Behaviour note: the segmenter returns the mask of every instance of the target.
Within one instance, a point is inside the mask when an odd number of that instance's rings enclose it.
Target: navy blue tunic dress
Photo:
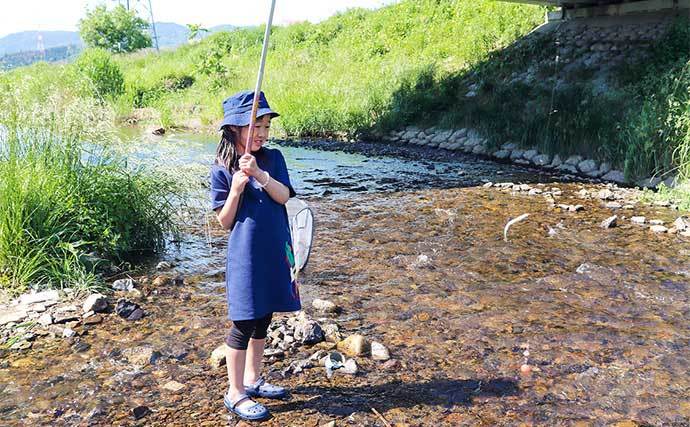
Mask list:
[[[226,293],[228,308],[228,318],[234,321],[258,319],[272,312],[288,312],[301,310],[300,296],[295,278],[296,271],[286,207],[276,202],[252,179],[247,183],[229,236],[226,267]],[[288,187],[291,197],[296,196],[290,182],[285,161],[279,150],[262,147],[259,151],[253,153],[260,168],[268,172],[272,178]],[[228,170],[223,166],[213,165],[211,172],[211,208],[214,210],[224,205],[229,195],[232,177]]]

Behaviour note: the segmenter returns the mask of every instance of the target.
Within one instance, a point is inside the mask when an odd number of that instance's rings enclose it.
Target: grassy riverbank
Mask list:
[[[488,58],[490,52],[507,46],[543,21],[544,8],[484,0],[476,1],[424,1],[402,2],[376,11],[352,10],[318,24],[302,23],[274,29],[264,85],[271,101],[283,115],[277,125],[283,133],[296,136],[317,135],[351,135],[375,125],[390,107],[393,94],[405,82],[423,73],[431,66],[450,72],[464,70]],[[77,84],[84,79],[78,67],[37,65],[8,73],[0,78],[12,82],[31,80],[33,88],[23,96],[27,103],[34,102],[46,93],[59,92],[69,96],[102,98],[123,119],[147,116],[165,126],[182,125],[199,118],[201,126],[212,126],[221,116],[220,103],[224,97],[237,90],[253,87],[263,34],[262,28],[250,28],[211,36],[201,42],[157,55],[150,52],[141,52],[115,58],[125,81],[122,89],[103,91],[101,84]],[[69,85],[72,91],[61,90]]]
[[[77,287],[90,288],[99,286],[101,273],[108,272],[110,266],[156,252],[163,247],[166,234],[175,229],[170,196],[176,191],[176,183],[167,176],[138,168],[134,168],[105,145],[112,140],[108,112],[96,103],[84,101],[70,102],[54,98],[47,99],[44,105],[26,109],[16,99],[11,88],[3,87],[6,95],[0,115],[0,287],[13,292],[21,292],[29,285],[43,287]]]
[[[274,29],[264,85],[273,106],[283,114],[273,127],[279,136],[332,136],[350,138],[370,131],[395,129],[412,124],[455,128],[476,127],[496,145],[511,141],[549,153],[579,154],[610,163],[633,179],[651,175],[663,176],[676,174],[686,181],[690,178],[690,33],[687,21],[680,21],[664,36],[635,48],[648,53],[644,61],[626,62],[607,70],[604,86],[596,69],[570,70],[556,59],[563,48],[553,36],[526,35],[544,21],[545,8],[485,0],[407,0],[375,11],[351,10],[318,24],[300,23]],[[219,105],[223,98],[238,90],[253,87],[263,33],[260,27],[215,34],[200,42],[158,54],[148,51],[112,57],[89,52],[73,65],[37,65],[0,75],[0,83],[23,88],[19,98],[28,107],[48,97],[96,100],[118,120],[211,131],[222,115]],[[526,74],[533,80],[515,78]]]

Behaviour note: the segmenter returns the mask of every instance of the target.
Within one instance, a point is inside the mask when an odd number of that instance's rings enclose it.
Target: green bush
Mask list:
[[[149,24],[144,20],[136,15],[135,11],[130,11],[120,4],[110,11],[102,5],[86,12],[86,17],[79,22],[79,28],[80,34],[87,46],[94,48],[102,48],[117,53],[130,52],[152,46],[152,41],[148,32]]]
[[[117,263],[159,251],[163,248],[166,234],[175,230],[171,201],[177,187],[174,181],[160,173],[128,166],[127,161],[102,146],[86,142],[87,136],[76,122],[64,122],[59,118],[69,116],[84,119],[90,115],[87,111],[59,111],[49,108],[43,112],[35,110],[27,111],[10,104],[0,113],[0,250],[0,285],[18,293],[30,285],[61,287],[66,286],[97,286],[99,263],[106,261]],[[107,133],[98,132],[99,141],[107,137]],[[82,128],[89,129],[84,122]]]
[[[124,83],[124,78],[122,73],[118,64],[114,62],[111,55],[103,49],[88,49],[79,56],[76,62],[76,68],[81,75],[87,78],[91,85],[95,97],[100,98],[114,97],[123,93]]]

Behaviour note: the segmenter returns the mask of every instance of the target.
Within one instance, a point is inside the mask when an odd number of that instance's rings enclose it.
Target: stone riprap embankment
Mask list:
[[[496,148],[491,148],[489,142],[476,131],[471,129],[442,129],[434,127],[424,129],[413,126],[409,126],[404,129],[390,132],[384,135],[376,135],[383,141],[388,143],[407,144],[462,152],[475,155],[489,157],[495,160],[540,168],[560,172],[567,175],[580,176],[626,185],[634,184],[626,179],[625,174],[621,171],[613,168],[609,162],[603,162],[577,155],[564,156],[541,153],[535,148],[522,148],[514,143],[505,143]],[[676,178],[670,177],[663,179],[656,177],[649,177],[633,183],[638,186],[646,188],[655,188],[662,182],[669,187],[673,187]]]

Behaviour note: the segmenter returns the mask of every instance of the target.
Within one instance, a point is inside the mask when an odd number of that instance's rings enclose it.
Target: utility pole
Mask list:
[[[151,2],[151,0],[148,0],[151,24],[153,32],[155,44],[156,49],[158,53],[160,52],[158,39],[154,17]],[[127,0],[128,2],[129,4],[129,0]]]

